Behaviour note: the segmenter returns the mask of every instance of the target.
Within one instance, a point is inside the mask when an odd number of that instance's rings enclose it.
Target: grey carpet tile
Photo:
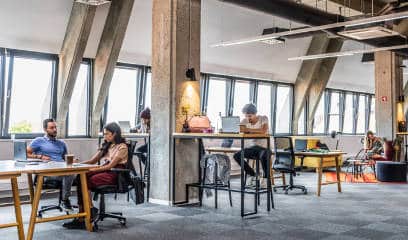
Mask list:
[[[356,229],[354,229],[343,234],[348,235],[356,237],[364,238],[372,240],[381,240],[385,239],[390,236],[393,235],[388,232],[385,232],[376,230],[360,228]]]

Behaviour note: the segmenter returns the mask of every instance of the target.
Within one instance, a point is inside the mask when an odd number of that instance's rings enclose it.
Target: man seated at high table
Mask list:
[[[38,137],[33,140],[27,148],[27,154],[28,158],[40,159],[44,161],[52,161],[63,162],[67,153],[67,147],[65,143],[61,140],[57,139],[57,125],[54,119],[45,119],[43,122],[43,127],[45,134],[43,137]],[[70,200],[71,192],[71,188],[74,180],[76,176],[74,174],[69,176],[62,176],[46,177],[47,180],[55,180],[62,181],[62,208],[68,212],[72,212],[73,210]]]
[[[255,140],[250,140],[246,141],[246,147],[243,151],[240,151],[234,154],[234,158],[237,163],[241,166],[241,154],[244,154],[244,159],[259,159],[261,163],[264,174],[261,183],[263,188],[266,184],[266,174],[268,170],[267,163],[268,157],[269,159],[271,155],[271,151],[266,148],[266,141],[262,139]],[[240,123],[244,125],[243,130],[244,133],[261,134],[269,134],[269,121],[267,116],[257,115],[257,107],[253,104],[247,104],[243,107],[242,112],[246,117]],[[244,164],[244,168],[245,172],[249,175],[248,182],[247,180],[248,185],[254,186],[256,182],[257,177],[255,171],[249,165],[245,160]]]

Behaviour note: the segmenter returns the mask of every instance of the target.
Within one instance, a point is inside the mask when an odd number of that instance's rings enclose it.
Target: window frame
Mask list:
[[[87,74],[86,87],[87,87],[86,91],[87,95],[86,99],[87,103],[86,110],[86,131],[85,135],[70,135],[69,132],[69,114],[70,112],[68,107],[68,111],[66,121],[66,138],[87,138],[91,137],[91,118],[92,110],[91,106],[92,106],[91,102],[92,97],[93,75],[93,70],[94,64],[93,66],[94,61],[92,59],[88,58],[84,58],[80,64],[84,64],[88,65],[88,70]]]
[[[50,92],[51,96],[50,101],[50,108],[49,117],[55,119],[57,112],[57,98],[58,76],[58,72],[59,58],[57,54],[54,54],[38,52],[29,51],[13,49],[5,49],[5,59],[9,56],[9,66],[7,70],[8,72],[7,84],[6,95],[4,98],[5,105],[3,125],[1,137],[3,138],[10,139],[12,135],[8,133],[9,129],[10,109],[12,86],[13,88],[14,61],[14,57],[36,60],[45,60],[52,61],[51,86]],[[30,139],[44,135],[44,133],[22,133],[14,134],[16,139]],[[1,63],[5,66],[7,65],[6,61]],[[5,82],[4,78],[3,85]]]

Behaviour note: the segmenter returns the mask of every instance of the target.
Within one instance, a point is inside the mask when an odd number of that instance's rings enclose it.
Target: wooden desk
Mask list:
[[[18,239],[21,240],[25,240],[23,223],[22,218],[20,199],[18,187],[17,179],[21,174],[17,171],[13,171],[10,169],[3,169],[1,165],[0,166],[0,179],[10,179],[11,183],[12,191],[13,195],[15,214],[15,218],[17,220],[13,223],[0,224],[0,229],[2,228],[17,227],[18,233]]]
[[[207,186],[202,182],[200,164],[202,146],[202,139],[235,139],[240,140],[241,145],[238,151],[244,150],[245,140],[252,139],[265,139],[267,142],[267,148],[270,149],[270,134],[242,134],[244,133],[236,134],[212,133],[173,133],[173,153],[172,162],[173,160],[172,169],[172,203],[175,205],[188,203],[188,186],[200,188],[199,193],[200,206],[202,203],[202,191],[204,188],[218,190],[227,190],[227,189],[221,189],[217,187]],[[198,139],[201,143],[199,145],[198,167],[199,171],[198,176],[198,182],[189,184],[186,185],[186,200],[181,202],[176,202],[175,195],[175,189],[176,183],[175,179],[176,167],[176,141],[181,139]],[[229,189],[228,191],[241,193],[241,217],[257,214],[258,210],[259,196],[263,193],[267,193],[267,211],[270,211],[271,205],[274,209],[273,193],[272,192],[271,181],[267,181],[267,189],[261,191],[259,185],[259,178],[254,191],[249,191],[245,188],[244,169],[245,168],[241,167],[241,185],[240,189]],[[254,208],[254,212],[244,212],[245,200],[244,198],[245,194],[251,194],[255,195]],[[244,166],[244,154],[241,154],[241,166]],[[256,173],[259,174],[259,162],[257,161]],[[268,170],[271,166],[270,159],[267,160]],[[270,171],[267,171],[266,176],[270,180]],[[215,195],[215,199],[217,199],[217,192]]]
[[[340,171],[341,171],[339,162],[340,158],[339,157],[347,153],[343,152],[338,152],[334,151],[334,152],[321,153],[315,152],[295,152],[295,156],[301,157],[302,161],[304,160],[302,159],[309,157],[313,157],[318,159],[316,171],[317,175],[318,173],[317,186],[317,196],[320,196],[321,192],[321,186],[324,185],[333,184],[337,184],[338,189],[338,193],[339,192],[343,191],[341,190]],[[336,171],[337,181],[333,182],[322,182],[322,169],[325,167],[336,167]],[[329,161],[324,161],[329,157],[334,157],[335,159],[335,164],[333,164],[331,160]]]
[[[34,193],[33,181],[29,181],[30,195],[32,206],[28,232],[27,233],[27,240],[32,240],[34,232],[35,224],[40,223],[75,218],[84,217],[87,231],[92,231],[90,211],[90,201],[88,193],[86,174],[93,166],[81,164],[79,165],[68,166],[63,162],[55,162],[43,163],[36,165],[29,165],[22,163],[17,163],[11,160],[0,161],[0,174],[5,175],[15,174],[20,175],[24,173],[28,174],[29,179],[32,178],[32,174],[37,174],[37,186]],[[80,174],[83,197],[84,212],[79,213],[46,218],[37,218],[38,205],[41,197],[41,193],[44,177],[49,176],[60,176],[75,175]],[[19,208],[20,202],[15,200],[14,204],[16,208]],[[21,216],[21,211],[19,215]]]

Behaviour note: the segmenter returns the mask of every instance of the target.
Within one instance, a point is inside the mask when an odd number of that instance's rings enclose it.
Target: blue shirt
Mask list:
[[[52,139],[46,136],[42,137],[38,137],[33,140],[30,145],[30,146],[33,150],[34,153],[40,155],[45,155],[51,158],[52,161],[64,161],[65,157],[65,154],[67,154],[67,149],[66,145],[63,141],[56,139]]]

